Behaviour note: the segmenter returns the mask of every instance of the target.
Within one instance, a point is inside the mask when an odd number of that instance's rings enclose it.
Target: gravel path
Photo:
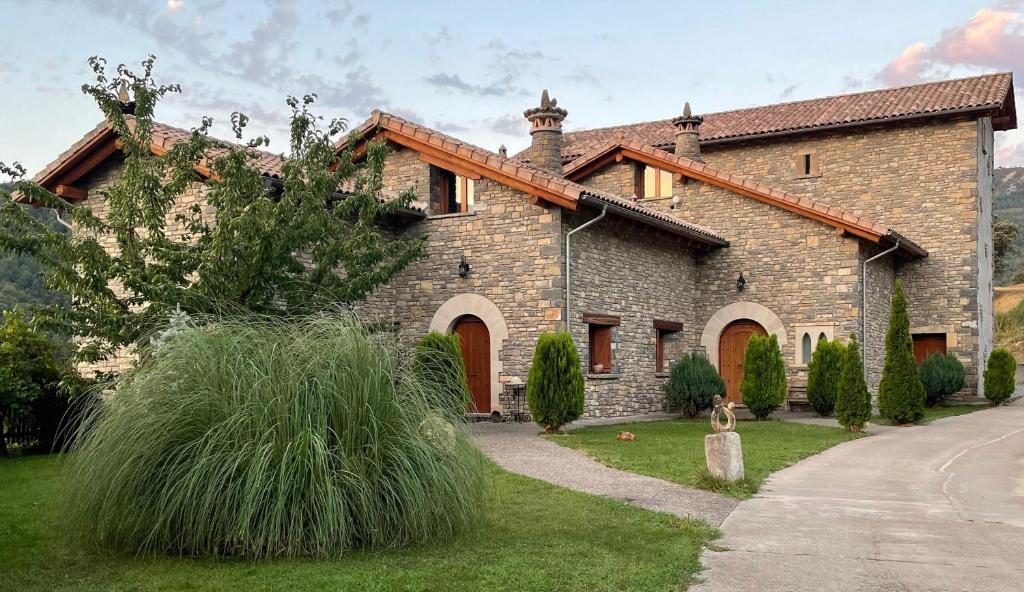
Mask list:
[[[531,424],[502,424],[482,423],[477,425],[474,438],[479,448],[496,463],[508,471],[587,493],[617,499],[645,509],[670,513],[682,518],[702,519],[717,528],[739,502],[710,492],[690,488],[659,479],[610,468],[577,451],[556,444],[539,437],[538,426]]]

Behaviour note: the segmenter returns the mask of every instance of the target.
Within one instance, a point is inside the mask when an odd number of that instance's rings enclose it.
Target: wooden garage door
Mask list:
[[[467,315],[458,320],[453,330],[460,338],[462,353],[467,373],[468,385],[471,392],[470,411],[478,413],[491,413],[490,341],[488,327],[476,316]]]
[[[752,335],[767,335],[766,330],[757,322],[750,320],[738,320],[728,325],[724,330],[720,338],[719,349],[719,372],[726,386],[726,402],[734,402],[738,405],[742,404],[742,399],[739,388],[743,375],[743,364],[747,343]]]
[[[946,334],[915,334],[912,336],[913,342],[913,349],[916,362],[920,364],[929,356],[935,353],[946,353]]]

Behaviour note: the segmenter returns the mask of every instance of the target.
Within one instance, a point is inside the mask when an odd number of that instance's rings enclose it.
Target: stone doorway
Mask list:
[[[469,406],[469,411],[475,413],[488,413],[492,412],[491,401],[490,334],[484,322],[476,316],[466,315],[457,319],[452,332],[459,336],[461,345],[463,359],[465,364],[468,384],[471,394]]]
[[[733,402],[738,405],[742,404],[742,398],[739,387],[743,374],[743,366],[746,347],[751,336],[756,335],[764,336],[768,334],[765,328],[755,321],[748,319],[740,319],[727,325],[721,334],[718,348],[719,372],[726,386],[725,402]]]

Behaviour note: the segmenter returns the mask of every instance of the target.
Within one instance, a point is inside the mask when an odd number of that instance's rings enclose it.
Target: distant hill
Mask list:
[[[993,213],[997,218],[1015,223],[1022,230],[1016,246],[1018,250],[1009,257],[1005,272],[995,278],[997,285],[1007,285],[1015,273],[1024,269],[1024,167],[996,168],[993,191]]]
[[[6,255],[0,255],[0,310],[7,310],[18,304],[46,303],[59,302],[60,296],[46,290],[43,286],[41,276],[42,271],[38,264],[30,258],[22,256]],[[45,209],[29,209],[30,214],[46,223],[52,228],[63,230],[52,211]],[[9,190],[10,186],[6,184],[0,184],[2,188]]]

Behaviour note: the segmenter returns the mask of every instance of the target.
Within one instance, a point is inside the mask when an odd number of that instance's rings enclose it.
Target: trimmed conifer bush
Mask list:
[[[960,391],[964,387],[966,378],[963,364],[954,356],[950,354],[934,353],[923,362],[920,367],[920,376],[925,389],[926,397],[926,405],[930,407],[940,404],[949,396]]]
[[[712,406],[714,395],[725,396],[725,384],[715,368],[703,354],[693,352],[680,358],[672,368],[670,378],[664,386],[664,391],[672,406],[680,408],[683,415],[691,419]]]
[[[409,356],[393,336],[374,334],[348,316],[327,315],[307,320],[232,320],[196,327],[174,336],[117,383],[115,395],[86,419],[69,466],[67,512],[76,531],[95,546],[131,553],[162,552],[179,555],[229,555],[256,558],[275,556],[336,556],[352,549],[375,549],[447,539],[479,520],[487,466],[463,433],[463,426],[429,407],[427,388],[403,361]]]
[[[751,413],[759,420],[767,418],[771,413],[785,402],[787,387],[784,362],[776,335],[764,337],[755,335],[749,339],[744,359],[744,372],[740,387],[743,402]]]
[[[465,412],[470,399],[465,366],[461,351],[460,338],[454,334],[444,334],[431,330],[417,345],[414,360],[414,370],[428,388],[429,397],[428,403],[446,413],[461,417]]]
[[[990,354],[984,374],[984,395],[994,407],[1000,405],[1012,396],[1015,389],[1015,382],[1016,362],[1012,354],[1004,348],[997,348]]]
[[[836,402],[845,351],[845,347],[837,341],[829,341],[825,339],[820,339],[808,366],[807,394],[809,403],[818,414],[824,417],[832,415]]]
[[[882,377],[879,387],[879,410],[881,415],[892,423],[897,424],[915,423],[923,418],[926,395],[914,357],[909,318],[901,280],[896,279],[892,300],[891,312],[885,344],[885,356]]]
[[[835,415],[840,424],[852,432],[859,432],[870,419],[871,415],[871,398],[864,377],[864,371],[860,354],[860,347],[855,334],[851,334],[849,342],[843,349],[843,360],[837,392],[837,397],[835,405]]]
[[[527,388],[527,399],[531,414],[537,423],[545,427],[545,431],[549,433],[557,432],[561,427],[579,418],[584,411],[584,382],[579,355],[571,336],[566,332],[542,333],[538,339],[528,377]]]

